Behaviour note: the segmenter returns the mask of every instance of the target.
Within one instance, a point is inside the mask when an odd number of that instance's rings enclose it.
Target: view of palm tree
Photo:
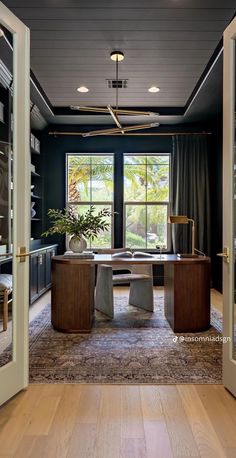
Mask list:
[[[94,204],[97,212],[103,208],[108,208],[111,212],[113,203],[113,155],[85,155],[74,154],[70,155],[67,155],[67,179],[68,187],[67,191],[68,199],[68,204],[73,206],[77,212],[84,213],[88,210],[90,206]],[[87,241],[90,248],[106,248],[111,247],[112,239],[112,222],[111,218],[108,218],[110,225],[110,230],[99,234],[99,238],[97,239],[91,245],[91,241]]]
[[[124,237],[126,247],[148,249],[152,249],[158,246],[167,247],[167,222],[169,199],[169,172],[170,168],[169,155],[144,155],[124,154],[124,210],[125,232]],[[114,195],[113,173],[114,169],[113,155],[97,155],[67,154],[67,161],[67,203],[74,206],[77,212],[85,212],[93,203],[98,211],[105,207],[112,210]],[[112,223],[110,231],[100,235],[95,247],[111,247]]]
[[[169,155],[138,155],[128,154],[124,156],[124,179],[125,227],[125,236],[126,246],[133,248],[153,249],[157,246],[167,247],[167,222],[169,199]]]

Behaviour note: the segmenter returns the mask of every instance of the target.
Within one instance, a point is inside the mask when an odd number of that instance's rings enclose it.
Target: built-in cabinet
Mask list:
[[[35,251],[30,256],[30,305],[37,299],[45,292],[51,287],[51,258],[56,255],[57,251],[57,245],[53,245],[51,246],[45,247]]]
[[[30,305],[51,287],[51,258],[57,253],[57,245],[50,246],[46,245],[41,245],[42,223],[42,185],[41,166],[40,143],[37,137],[31,132],[31,246],[36,246],[37,247],[30,257]]]
[[[12,120],[13,122],[12,110],[13,102],[11,89],[12,81],[12,76],[9,72],[9,81],[2,80],[0,71],[0,175],[1,180],[0,195],[0,273],[12,273],[12,260],[11,256],[4,258],[3,254],[12,252],[12,232],[13,210],[12,204],[13,182],[12,129]],[[42,176],[40,148],[40,143],[37,132],[33,131],[30,138],[31,153],[29,160],[29,164],[31,175],[31,229],[30,252],[32,252],[29,259],[30,263],[30,282],[29,287],[30,305],[51,287],[51,258],[57,253],[57,245],[42,244],[41,238],[42,230]],[[0,58],[0,70],[4,65]]]
[[[40,143],[38,139],[31,133],[31,240],[35,239],[39,239],[41,237],[42,229],[42,189],[41,168]]]

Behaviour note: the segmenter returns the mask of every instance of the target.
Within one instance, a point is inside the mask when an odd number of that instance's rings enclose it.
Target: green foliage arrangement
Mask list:
[[[94,214],[95,210],[95,206],[91,206],[84,214],[76,214],[73,208],[71,207],[62,210],[52,209],[48,209],[48,215],[52,221],[52,226],[46,231],[41,236],[47,236],[58,233],[59,234],[68,234],[74,236],[80,237],[84,236],[87,240],[89,238],[92,240],[97,237],[100,231],[107,231],[110,225],[106,218],[111,216],[112,214],[108,208],[101,209],[95,216]]]

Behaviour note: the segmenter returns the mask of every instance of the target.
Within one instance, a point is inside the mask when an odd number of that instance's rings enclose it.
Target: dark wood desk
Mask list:
[[[164,264],[164,271],[165,316],[175,332],[194,332],[206,330],[210,325],[210,258],[200,256],[196,258],[179,258],[175,255],[157,255],[151,258],[114,258],[110,255],[99,254],[93,259],[69,259],[62,256],[56,256],[52,258],[52,323],[55,329],[65,332],[91,332],[94,312],[95,264],[102,264],[128,266],[134,264]]]

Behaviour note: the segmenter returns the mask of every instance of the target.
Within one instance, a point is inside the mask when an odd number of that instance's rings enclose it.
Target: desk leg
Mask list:
[[[164,268],[164,284],[165,306],[165,315],[170,325],[175,332],[196,332],[208,329],[210,325],[210,263],[205,262],[201,263],[183,264],[180,263],[176,264],[166,264]]]
[[[94,266],[87,264],[69,264],[54,262],[52,262],[52,312],[51,319],[53,327],[59,331],[70,333],[77,333],[90,332],[94,316],[94,299],[95,271]]]

